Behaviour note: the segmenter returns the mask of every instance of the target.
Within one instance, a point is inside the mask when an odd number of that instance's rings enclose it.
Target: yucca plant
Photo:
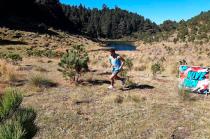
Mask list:
[[[15,111],[15,109],[17,109],[21,103],[22,101],[22,96],[21,96],[19,91],[17,89],[11,88],[9,88],[5,90],[4,93],[4,94],[0,102],[0,118],[1,120],[5,118],[6,116]]]
[[[83,45],[77,45],[75,46],[74,46],[63,55],[60,61],[59,66],[61,68],[57,69],[64,74],[62,75],[67,79],[73,79],[73,81],[76,81],[77,83],[82,72],[84,72],[88,70],[88,65],[89,59],[88,54]]]

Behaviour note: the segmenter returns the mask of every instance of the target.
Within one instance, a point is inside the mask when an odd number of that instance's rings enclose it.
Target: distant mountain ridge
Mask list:
[[[150,35],[146,34],[142,34],[138,32],[133,34],[134,37],[144,40],[146,42],[159,42],[165,40],[172,41],[173,39],[174,43],[175,43],[179,41],[182,42],[191,42],[200,44],[207,43],[210,41],[210,11],[206,11],[208,12],[202,12],[198,15],[186,21],[182,20],[179,22],[174,22],[169,20],[164,22],[164,23],[159,26],[161,30],[162,31],[155,33],[157,34]]]

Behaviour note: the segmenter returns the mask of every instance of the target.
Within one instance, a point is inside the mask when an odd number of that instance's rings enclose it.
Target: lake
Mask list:
[[[113,48],[118,51],[135,51],[136,50],[136,46],[133,46],[135,45],[131,42],[119,41],[107,41],[107,43],[106,47]]]

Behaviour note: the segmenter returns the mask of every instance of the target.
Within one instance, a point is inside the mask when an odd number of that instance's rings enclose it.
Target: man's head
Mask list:
[[[109,50],[111,55],[114,55],[115,54],[115,50],[116,49],[112,48]]]

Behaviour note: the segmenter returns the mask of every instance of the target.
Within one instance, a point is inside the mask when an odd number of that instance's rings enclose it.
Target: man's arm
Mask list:
[[[110,68],[111,67],[113,66],[111,62],[111,58],[109,57]]]
[[[125,59],[124,58],[120,56],[119,59],[121,60],[121,64],[120,69],[121,70],[124,65],[125,61]]]

